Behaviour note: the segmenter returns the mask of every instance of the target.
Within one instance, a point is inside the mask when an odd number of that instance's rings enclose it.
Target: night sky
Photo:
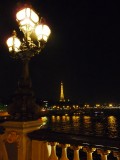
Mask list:
[[[50,27],[52,32],[47,44],[44,50],[30,61],[30,73],[35,94],[37,98],[44,100],[59,100],[60,88],[60,82],[62,81],[64,85],[64,89],[65,99],[69,99],[72,101],[92,103],[120,102],[120,11],[119,6],[116,2],[111,0],[107,1],[103,0],[95,2],[84,0],[46,0],[31,0],[31,4],[35,10],[41,16],[45,18],[47,23]],[[1,18],[0,27],[0,97],[3,98],[10,97],[14,92],[17,87],[17,82],[21,75],[21,65],[20,61],[12,59],[9,54],[6,44],[6,40],[11,34],[14,29],[17,31],[18,37],[21,35],[15,18],[16,8],[22,3],[28,1],[19,1],[15,0],[9,1],[5,0],[3,4],[0,5],[0,20]]]

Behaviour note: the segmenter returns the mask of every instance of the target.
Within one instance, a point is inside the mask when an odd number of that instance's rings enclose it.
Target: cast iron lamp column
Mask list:
[[[46,43],[51,32],[48,26],[44,23],[43,18],[40,18],[40,21],[38,15],[29,7],[25,7],[25,8],[17,12],[16,17],[20,29],[23,33],[23,39],[21,42],[17,37],[16,31],[13,31],[13,33],[12,37],[8,38],[7,43],[11,57],[16,59],[20,59],[21,60],[23,65],[23,69],[22,76],[18,83],[18,87],[13,97],[13,102],[8,107],[8,113],[12,116],[12,120],[25,121],[34,120],[38,118],[38,106],[35,102],[35,98],[34,93],[32,90],[32,85],[29,73],[29,62],[31,58],[37,54],[39,54],[44,47]],[[34,33],[36,35],[34,39],[32,38]]]

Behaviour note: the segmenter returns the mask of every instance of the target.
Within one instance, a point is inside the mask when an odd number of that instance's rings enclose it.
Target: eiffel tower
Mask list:
[[[63,87],[63,83],[61,81],[61,85],[60,96],[60,102],[65,102],[64,95]]]

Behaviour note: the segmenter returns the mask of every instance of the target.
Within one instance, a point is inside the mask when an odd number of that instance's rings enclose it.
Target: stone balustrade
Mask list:
[[[107,139],[106,138],[105,142],[103,138],[88,137],[84,137],[65,134],[49,132],[47,131],[43,133],[41,129],[39,132],[38,134],[38,131],[36,131],[31,134],[28,135],[28,136],[32,141],[32,151],[32,160],[78,160],[120,160],[119,142],[117,140]],[[40,156],[36,155],[39,153]],[[40,146],[42,147],[37,147]],[[37,132],[37,136],[36,134]]]
[[[110,149],[98,148],[100,147],[96,148],[91,146],[84,145],[86,146],[76,146],[69,144],[61,144],[56,142],[52,142],[40,141],[32,140],[32,148],[34,148],[34,150],[32,150],[32,160],[67,160],[120,160],[120,152],[113,149],[112,148]],[[69,149],[71,150],[71,154],[69,154]],[[37,147],[40,146],[41,144],[41,147]],[[43,149],[40,149],[41,148]]]
[[[120,160],[120,150],[119,139],[111,139],[99,137],[100,138],[94,137],[68,134],[55,132],[51,131],[47,129],[41,129],[26,133],[25,133],[21,136],[19,131],[18,130],[10,132],[4,132],[6,133],[1,132],[0,137],[0,160],[13,160],[13,156],[12,158],[10,158],[10,154],[7,153],[6,144],[7,146],[8,144],[11,149],[10,145],[14,144],[15,147],[16,145],[16,150],[17,152],[15,160]],[[26,128],[27,130],[28,132],[28,128]]]

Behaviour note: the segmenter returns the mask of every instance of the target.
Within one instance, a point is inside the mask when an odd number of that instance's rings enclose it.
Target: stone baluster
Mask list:
[[[79,150],[82,149],[82,146],[71,146],[71,147],[74,151],[74,155],[73,160],[80,160],[79,154]]]
[[[117,151],[113,151],[113,156],[117,158],[117,160],[120,160],[120,152]]]
[[[48,159],[49,160],[58,160],[58,158],[56,154],[56,146],[57,142],[50,142],[51,148],[51,153]]]
[[[95,148],[94,148],[86,146],[87,147],[83,147],[83,151],[87,153],[87,160],[93,160],[92,153],[97,149]]]
[[[44,141],[44,160],[48,160],[49,155],[50,157],[51,151],[51,146],[48,142]]]
[[[109,150],[97,149],[97,153],[101,155],[101,160],[107,160],[107,157],[111,151]]]
[[[62,147],[62,154],[60,160],[69,160],[67,156],[67,147],[71,145],[67,144],[60,144],[60,147]]]
[[[32,160],[37,160],[35,159],[39,160],[43,159],[41,160],[48,160],[49,155],[50,157],[51,150],[51,146],[47,143],[49,142],[44,141],[40,141],[34,140],[32,142]]]
[[[40,160],[41,156],[41,153],[40,150],[41,152],[40,148],[41,150],[40,143],[40,142],[36,140],[32,140],[32,160],[37,160],[35,159]]]
[[[49,155],[50,157],[51,151],[51,146],[48,142],[44,141],[41,141],[41,159],[44,160],[48,160]]]

